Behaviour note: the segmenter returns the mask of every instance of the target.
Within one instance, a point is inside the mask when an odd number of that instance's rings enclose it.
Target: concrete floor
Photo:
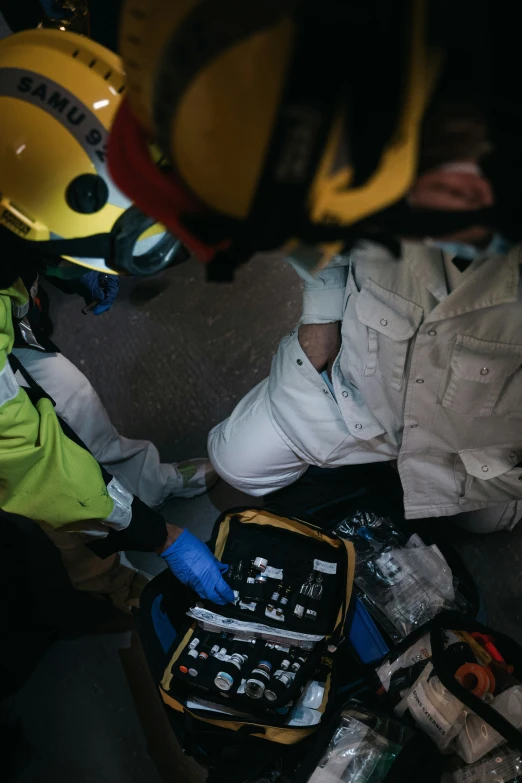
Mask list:
[[[207,430],[228,414],[237,400],[267,374],[276,342],[294,325],[299,313],[300,287],[295,275],[276,258],[262,258],[242,270],[233,286],[204,283],[203,268],[192,262],[148,282],[123,281],[120,296],[111,313],[98,317],[81,315],[82,301],[51,290],[56,343],[92,380],[118,429],[127,436],[154,440],[166,461],[204,454]],[[56,551],[34,525],[23,523],[31,546],[32,574],[43,616],[60,627],[61,639],[50,648],[25,687],[11,703],[12,714],[20,718],[27,741],[16,780],[25,783],[155,783],[203,779],[173,743],[140,650],[132,634],[132,621],[104,604],[74,592],[68,584]],[[491,623],[522,641],[522,525],[514,534],[498,534],[484,539],[460,533],[456,535],[457,544],[483,592]],[[206,538],[219,511],[243,501],[239,494],[220,483],[209,495],[192,501],[172,502],[165,510],[166,517]],[[153,574],[163,565],[154,555],[130,556]]]

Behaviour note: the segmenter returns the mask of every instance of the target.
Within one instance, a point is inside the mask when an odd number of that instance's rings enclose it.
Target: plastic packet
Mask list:
[[[452,574],[453,592],[453,602],[458,611],[465,613],[469,610],[469,604],[460,591],[460,579],[454,574]],[[426,545],[418,534],[413,534],[406,543],[406,549],[424,548]],[[431,549],[446,563],[446,561],[442,553],[437,546],[436,544],[431,545]]]
[[[522,783],[522,756],[520,752],[505,746],[479,760],[471,765],[448,772],[443,776],[442,783]]]
[[[324,755],[309,779],[308,783],[371,783],[382,783],[402,747],[355,718],[348,710],[341,714],[339,726],[335,732]]]
[[[358,560],[364,560],[388,549],[405,547],[407,543],[407,537],[395,527],[391,520],[373,513],[359,511],[344,520],[335,527],[334,531],[339,537],[348,539],[352,541],[356,550]]]
[[[325,688],[325,683],[314,680],[308,682],[299,699],[296,705],[301,707],[310,708],[316,710],[320,707],[323,701]]]
[[[400,718],[408,712],[420,729],[432,739],[441,751],[449,752],[448,748],[453,739],[457,736],[463,725],[466,713],[466,709],[460,700],[451,694],[434,674],[432,665],[429,661],[412,687],[406,694],[395,708],[395,712]]]
[[[423,625],[444,609],[466,609],[466,602],[456,597],[454,577],[445,559],[436,545],[426,546],[418,534],[407,537],[387,518],[368,512],[357,512],[334,527],[336,534],[353,542],[357,555],[355,582],[360,592],[361,599],[368,610],[395,642],[400,641],[415,629]]]
[[[291,726],[303,727],[307,726],[316,725],[321,721],[322,713],[317,710],[297,705],[297,706],[293,708],[287,721],[286,720],[286,725]]]
[[[456,609],[452,571],[438,550],[432,546],[407,549],[393,549],[381,552],[377,556],[358,563],[356,567],[355,582],[361,593],[361,598],[371,613],[395,641],[399,641],[430,620],[443,609]]]
[[[469,712],[465,717],[465,722],[455,741],[455,751],[468,763],[476,762],[489,752],[503,744],[507,741],[485,721],[473,712]],[[522,685],[514,685],[493,698],[490,705],[498,713],[504,717],[518,729],[522,728]]]
[[[395,712],[399,717],[408,716],[427,734],[432,738],[443,752],[456,752],[466,763],[473,764],[491,751],[505,743],[505,739],[486,721],[481,718],[443,686],[433,668],[430,633],[426,633],[410,645],[408,649],[385,660],[376,668],[376,673],[395,707]],[[458,682],[485,702],[518,730],[522,729],[522,684],[513,676],[510,665],[496,661],[490,653],[494,648],[494,637],[486,637],[491,645],[489,651],[478,642],[475,635],[463,631],[445,629],[444,634],[444,664],[453,671]]]
[[[393,660],[387,659],[375,670],[386,692],[394,695],[398,694],[402,696],[405,691],[414,684],[421,672],[432,656],[430,634],[426,633],[412,644],[408,649]]]

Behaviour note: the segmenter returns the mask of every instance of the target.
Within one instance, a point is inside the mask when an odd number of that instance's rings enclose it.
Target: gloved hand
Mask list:
[[[93,270],[86,273],[79,280],[81,294],[84,298],[87,305],[91,304],[94,301],[99,300],[100,303],[93,308],[93,314],[97,315],[107,311],[112,307],[119,291],[119,283],[116,276],[102,273]]]
[[[194,589],[200,596],[218,604],[223,604],[234,601],[234,595],[232,590],[220,575],[228,570],[228,566],[219,562],[206,545],[185,529],[168,549],[160,554],[165,559],[171,571],[180,581]]]

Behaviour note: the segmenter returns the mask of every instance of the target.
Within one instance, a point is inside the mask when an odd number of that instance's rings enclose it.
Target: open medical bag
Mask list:
[[[367,692],[345,704],[313,740],[314,744],[289,778],[294,783],[453,783],[522,783],[522,648],[509,637],[483,625],[473,618],[454,612],[443,612],[431,621],[429,628],[419,629],[378,665],[373,685],[368,674],[368,684],[374,695]]]
[[[355,558],[352,544],[305,523],[256,508],[224,513],[216,523],[210,545],[219,560],[229,565],[229,583],[241,596],[243,608],[238,605],[217,606],[206,602],[190,609],[192,616],[180,631],[169,653],[169,662],[161,681],[160,692],[165,704],[189,721],[191,737],[196,737],[203,752],[194,754],[200,762],[228,767],[226,780],[246,780],[255,769],[257,756],[262,767],[277,752],[277,746],[295,746],[313,734],[322,718],[332,709],[336,693],[336,655],[342,640],[352,589]],[[313,709],[306,707],[292,717],[288,705],[295,705],[309,682],[321,683],[312,696]],[[216,739],[214,758],[208,746]],[[315,589],[302,591],[304,585],[315,585]],[[231,771],[237,761],[237,778]],[[259,577],[252,583],[251,571]],[[256,561],[262,570],[252,567]],[[241,578],[235,579],[239,567]]]
[[[328,732],[341,706],[362,681],[362,707],[378,687],[372,676],[376,665],[399,644],[379,623],[378,611],[373,617],[362,600],[359,588],[352,589],[355,569],[353,542],[346,539],[346,524],[370,512],[374,521],[382,514],[369,511],[361,496],[343,504],[326,519],[297,520],[290,517],[288,503],[275,512],[261,509],[237,509],[226,512],[216,522],[210,544],[219,560],[230,565],[228,580],[233,590],[245,585],[251,561],[262,563],[266,579],[252,585],[253,594],[236,606],[217,607],[197,599],[168,572],[155,578],[142,597],[142,626],[146,601],[154,602],[177,635],[171,644],[168,633],[161,652],[157,644],[146,651],[172,726],[183,748],[211,771],[209,780],[230,783],[260,782],[279,768],[280,775],[265,780],[291,780],[318,741],[324,753],[329,741]],[[227,692],[216,690],[215,680],[223,668],[217,655],[225,648],[227,655],[247,654],[246,666],[251,668],[267,658],[274,676],[285,660],[299,663],[297,675],[274,700],[248,698],[241,690],[249,673],[244,667]],[[401,547],[414,536],[417,546],[432,547],[435,543],[455,580],[455,587],[466,610],[476,615],[479,601],[474,583],[453,549],[440,537],[432,537],[433,526],[406,522],[399,509],[389,503],[390,521],[399,535]],[[302,616],[294,614],[300,593],[299,587],[307,582],[311,572],[321,576],[322,587],[319,613],[310,600],[303,601]],[[240,633],[228,630],[237,621],[264,625],[270,630],[258,636],[255,646],[245,650]],[[412,748],[422,746],[422,741],[409,741],[398,759],[394,758],[390,780],[399,780],[397,770],[418,767]],[[282,643],[277,631],[320,638],[300,657],[298,644]],[[309,684],[322,684],[321,699],[309,708]],[[315,719],[310,725],[300,725],[300,717],[308,718],[313,712]],[[415,639],[420,627],[414,627],[403,643]],[[213,629],[215,614],[221,615],[222,627]],[[357,654],[373,646],[377,637],[380,641],[367,656]],[[288,600],[283,606],[279,593],[288,594]],[[190,620],[185,615],[191,608],[196,616]],[[432,773],[438,767],[433,761],[428,765]],[[189,669],[197,669],[197,676],[189,675]],[[240,562],[241,580],[236,579]],[[352,715],[350,725],[357,725]],[[426,772],[424,783],[431,779]]]
[[[315,731],[315,726],[288,726],[285,705],[296,701],[307,682],[320,670],[324,685],[323,697],[317,707],[318,717],[327,710],[334,684],[336,651],[341,639],[350,601],[355,563],[352,545],[304,523],[256,509],[227,513],[217,521],[211,543],[217,558],[228,564],[232,589],[243,588],[252,593],[245,609],[231,604],[221,607],[209,604],[191,609],[194,618],[177,639],[161,684],[161,695],[166,704],[175,710],[189,713],[194,720],[212,726],[287,745],[299,742]],[[218,651],[247,659],[229,673],[230,687],[223,691],[214,683],[220,673],[229,669]],[[310,598],[300,610],[301,590],[313,571],[322,588],[320,598],[314,601]],[[258,670],[263,694],[252,698],[245,693],[245,676]],[[249,566],[257,558],[267,563],[257,583],[247,585]],[[269,683],[278,672],[289,672],[277,694],[270,691],[271,699],[266,698]],[[245,571],[240,585],[233,578],[241,562]],[[203,699],[204,705],[198,709],[197,699]],[[276,603],[280,614],[270,611]],[[208,703],[217,707],[215,711],[208,709]],[[277,602],[273,597],[280,590]]]
[[[444,781],[448,783],[512,783],[522,781],[522,649],[513,639],[482,624],[473,618],[455,612],[443,612],[434,619],[428,631],[420,631],[390,654],[376,669],[381,688],[397,717],[418,728],[432,740],[447,761]]]

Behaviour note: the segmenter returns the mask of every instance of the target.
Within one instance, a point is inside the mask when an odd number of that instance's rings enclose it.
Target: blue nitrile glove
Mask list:
[[[107,311],[112,307],[119,291],[119,283],[116,276],[102,273],[95,271],[89,271],[80,278],[78,282],[80,284],[83,296],[87,305],[91,304],[94,300],[99,300],[100,303],[93,308],[93,314],[97,315]]]
[[[165,559],[172,573],[183,583],[188,585],[202,597],[218,604],[233,603],[234,599],[233,591],[224,580],[221,574],[227,571],[228,566],[219,562],[214,556],[206,545],[185,529],[169,548],[160,554]]]

